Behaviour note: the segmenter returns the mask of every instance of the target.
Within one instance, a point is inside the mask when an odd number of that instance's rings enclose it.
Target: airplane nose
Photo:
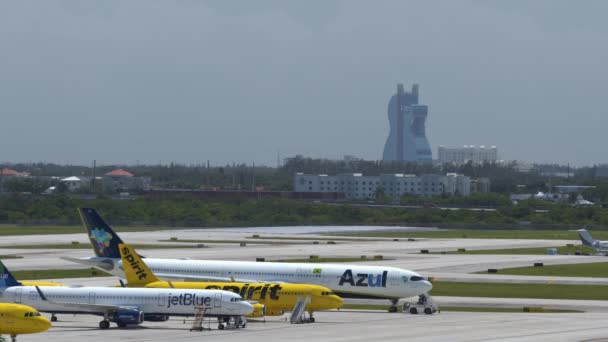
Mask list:
[[[40,316],[41,317],[36,317],[36,327],[40,329],[39,330],[40,332],[48,330],[51,326],[51,324],[49,320],[47,318]]]
[[[334,296],[332,296],[332,298],[334,302],[334,307],[337,308],[341,308],[343,305],[343,299],[340,297],[336,295]]]
[[[240,303],[241,305],[242,315],[247,315],[253,312],[254,308],[252,304],[248,302],[244,301],[241,301]]]
[[[423,288],[425,293],[431,291],[433,287],[432,283],[431,283],[428,281],[423,281],[421,285],[422,285],[421,287]]]

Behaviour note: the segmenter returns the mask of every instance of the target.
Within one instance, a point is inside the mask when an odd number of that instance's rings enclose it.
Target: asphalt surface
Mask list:
[[[145,323],[141,328],[100,330],[96,329],[100,317],[63,315],[50,331],[41,334],[19,336],[19,341],[46,341],[50,339],[58,341],[150,341],[191,340],[209,338],[219,341],[280,340],[356,341],[383,340],[446,341],[573,341],[594,340],[607,337],[608,301],[588,301],[448,297],[433,298],[439,305],[518,308],[525,306],[587,311],[583,313],[464,313],[446,312],[430,316],[425,315],[391,314],[380,311],[343,311],[316,313],[317,323],[293,326],[285,322],[283,318],[269,318],[266,323],[252,323],[244,330],[218,331],[215,323],[209,325],[215,330],[199,332],[188,332],[189,326],[178,319],[160,323]],[[417,271],[424,276],[431,276],[443,281],[508,282],[523,283],[608,284],[608,278],[554,277],[533,277],[492,274],[470,274],[492,268],[530,266],[537,261],[546,264],[580,263],[608,261],[607,257],[591,256],[419,254],[420,249],[440,250],[513,248],[520,247],[553,247],[577,241],[452,239],[419,239],[413,241],[386,239],[356,239],[329,245],[316,234],[330,230],[326,227],[265,228],[210,229],[125,233],[119,234],[126,242],[142,244],[176,244],[176,242],[158,242],[169,238],[205,240],[235,240],[230,243],[205,243],[205,248],[138,249],[145,256],[164,258],[188,257],[195,259],[255,260],[256,256],[268,259],[307,258],[310,254],[325,257],[352,257],[382,255],[387,260],[368,262],[368,264],[389,265]],[[76,234],[10,237],[2,237],[0,254],[17,254],[25,258],[3,260],[11,270],[74,268],[84,267],[59,259],[64,256],[75,257],[90,257],[93,251],[86,249],[21,249],[18,245],[45,244],[64,244],[73,241],[88,242],[87,235]],[[58,279],[69,285],[117,285],[117,277],[102,278]],[[249,244],[241,248],[238,242],[248,240],[254,234],[276,238],[273,244]],[[339,227],[340,232],[364,229],[364,227]],[[319,245],[300,238],[319,238]],[[364,301],[364,303],[389,304],[384,301]],[[394,230],[396,227],[374,227],[373,229]],[[273,242],[272,240],[258,239],[254,242]]]

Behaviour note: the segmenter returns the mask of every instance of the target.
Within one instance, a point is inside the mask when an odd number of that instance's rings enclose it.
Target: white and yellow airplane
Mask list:
[[[9,334],[11,337],[11,341],[15,342],[17,335],[24,334],[39,333],[48,330],[51,325],[48,319],[40,315],[40,313],[35,309],[26,305],[14,304],[0,304],[0,334]]]
[[[118,244],[128,287],[165,288],[192,289],[217,289],[229,291],[239,294],[245,300],[254,301],[262,305],[254,305],[254,311],[247,317],[276,316],[292,310],[300,299],[311,298],[304,310],[310,314],[310,321],[314,322],[313,312],[342,308],[343,300],[329,289],[323,286],[306,284],[270,283],[215,282],[175,282],[163,281],[157,278],[131,246],[127,244]]]

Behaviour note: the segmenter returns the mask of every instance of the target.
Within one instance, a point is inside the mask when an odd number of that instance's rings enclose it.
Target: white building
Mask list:
[[[64,184],[67,190],[67,191],[71,192],[76,191],[82,187],[88,184],[90,184],[90,178],[72,176],[66,178],[60,179],[60,182]]]
[[[463,164],[470,161],[474,163],[496,162],[498,158],[497,146],[488,147],[482,146],[477,147],[473,145],[468,146],[466,145],[461,148],[452,148],[441,146],[438,147],[438,161],[442,164],[450,163],[459,164]]]
[[[364,176],[360,173],[340,174],[334,176],[324,175],[309,175],[301,173],[297,173],[294,178],[294,191],[299,192],[343,192],[347,199],[367,199],[376,197],[378,189],[382,189],[385,195],[397,200],[406,193],[419,196],[439,196],[443,194],[469,196],[471,184],[469,177],[452,173],[446,175],[426,174],[420,176],[403,174],[383,174],[379,176]]]

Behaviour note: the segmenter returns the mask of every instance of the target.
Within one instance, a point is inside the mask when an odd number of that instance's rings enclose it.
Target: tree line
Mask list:
[[[514,225],[524,223],[528,225],[608,225],[608,210],[597,207],[576,207],[566,204],[559,204],[548,207],[547,211],[537,211],[537,203],[524,201],[517,204],[505,203],[496,210],[479,211],[463,210],[443,210],[435,208],[424,208],[412,209],[388,207],[366,207],[347,204],[338,205],[281,199],[268,199],[250,200],[236,197],[228,200],[209,200],[190,195],[140,196],[130,200],[112,200],[104,197],[90,200],[61,196],[37,197],[18,195],[0,196],[0,223],[35,224],[80,224],[80,219],[76,209],[83,206],[96,208],[111,222],[118,224],[141,225],[191,226],[196,227],[298,225],[439,225],[462,224],[474,226],[495,225]]]

